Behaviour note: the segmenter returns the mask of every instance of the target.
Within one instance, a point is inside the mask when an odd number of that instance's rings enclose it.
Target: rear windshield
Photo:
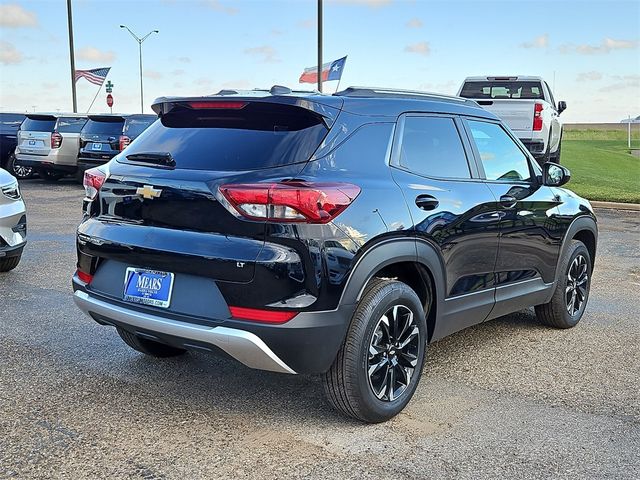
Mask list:
[[[141,117],[133,118],[128,118],[125,123],[124,130],[124,135],[125,135],[132,139],[137,137],[157,119],[155,116],[150,118]]]
[[[59,117],[56,127],[56,130],[60,133],[79,133],[82,129],[87,121],[87,118]]]
[[[126,150],[127,156],[138,153],[167,152],[171,154],[178,168],[187,169],[224,171],[261,169],[307,161],[318,147],[328,131],[322,119],[311,111],[298,107],[255,102],[237,110],[194,110],[178,107],[162,117],[145,131]]]
[[[89,134],[112,135],[118,136],[122,134],[123,131],[124,119],[120,118],[120,119],[104,119],[97,120],[93,119],[89,119],[82,130],[82,134]]]
[[[506,81],[475,81],[471,82],[466,82],[463,87],[460,96],[465,98],[482,99],[543,99],[542,87],[540,82]]]
[[[52,117],[27,117],[21,125],[20,129],[23,131],[51,132],[53,132],[56,123],[56,119]]]
[[[4,113],[0,115],[0,127],[4,130],[17,130],[25,118],[25,116],[21,114],[16,114]]]

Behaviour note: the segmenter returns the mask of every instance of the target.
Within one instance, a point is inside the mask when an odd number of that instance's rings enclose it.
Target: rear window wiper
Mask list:
[[[143,153],[138,153],[127,155],[126,157],[130,162],[139,163],[151,164],[167,168],[175,168],[176,164],[172,156],[169,152],[147,152]]]

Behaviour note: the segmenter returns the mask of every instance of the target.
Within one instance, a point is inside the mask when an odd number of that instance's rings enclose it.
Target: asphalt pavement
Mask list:
[[[600,241],[589,304],[580,325],[568,331],[541,327],[530,309],[473,327],[430,346],[425,371],[416,394],[404,413],[381,425],[364,425],[340,416],[325,403],[319,378],[255,371],[233,361],[199,353],[172,359],[150,359],[128,348],[111,328],[101,327],[79,312],[73,304],[70,283],[75,264],[74,232],[81,215],[82,187],[66,180],[53,185],[34,180],[22,184],[28,208],[29,240],[21,265],[12,273],[0,274],[0,478],[92,478],[191,479],[218,478],[427,478],[431,479],[532,478],[640,478],[640,213],[599,210]]]

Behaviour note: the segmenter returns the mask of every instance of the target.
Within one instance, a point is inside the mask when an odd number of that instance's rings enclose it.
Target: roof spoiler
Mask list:
[[[311,97],[287,95],[282,88],[292,92],[288,88],[275,86],[271,89],[274,93],[268,92],[264,95],[248,94],[244,92],[235,95],[234,90],[223,90],[215,95],[195,97],[160,97],[153,102],[152,109],[160,117],[172,111],[177,107],[195,109],[216,108],[222,110],[240,110],[249,104],[262,103],[267,103],[291,106],[307,110],[322,117],[329,128],[337,117],[344,101],[334,97]]]

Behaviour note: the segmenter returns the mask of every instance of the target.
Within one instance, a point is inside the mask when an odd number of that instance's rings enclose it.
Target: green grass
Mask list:
[[[590,200],[632,203],[640,203],[640,159],[630,154],[627,147],[627,131],[604,130],[564,131],[562,146],[561,163],[571,170],[572,177],[567,187],[582,196]],[[640,134],[632,135],[632,147],[640,147]]]

